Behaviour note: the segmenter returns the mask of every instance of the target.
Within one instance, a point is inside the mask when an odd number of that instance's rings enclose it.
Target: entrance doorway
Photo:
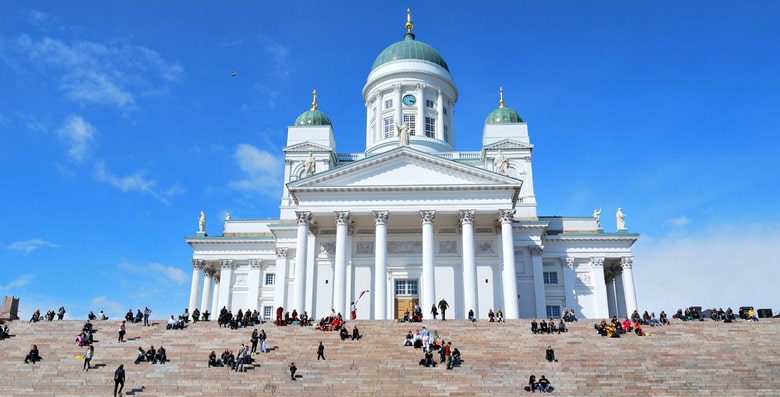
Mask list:
[[[395,319],[402,319],[407,311],[411,315],[414,311],[415,306],[419,305],[418,288],[418,280],[414,279],[406,279],[402,280],[395,280]]]

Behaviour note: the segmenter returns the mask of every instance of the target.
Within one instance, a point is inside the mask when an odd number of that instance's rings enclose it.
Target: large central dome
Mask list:
[[[442,56],[431,46],[423,42],[415,40],[415,35],[410,32],[405,34],[404,40],[395,43],[387,47],[378,55],[373,64],[372,70],[386,63],[398,60],[421,60],[430,62],[438,65],[449,71],[448,65]]]

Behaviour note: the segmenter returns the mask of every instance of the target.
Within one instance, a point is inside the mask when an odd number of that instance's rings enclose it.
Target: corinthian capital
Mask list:
[[[279,259],[285,258],[287,257],[288,249],[289,248],[276,248],[276,252],[277,258],[281,258]]]
[[[350,216],[350,212],[348,211],[334,211],[335,220],[337,225],[346,225],[349,220]]]
[[[514,219],[515,211],[516,213],[515,209],[501,209],[499,210],[498,211],[498,218],[501,223],[511,223]]]
[[[378,225],[385,225],[387,222],[389,215],[389,211],[383,210],[381,211],[372,211],[375,219],[375,224]]]
[[[307,225],[311,222],[312,216],[310,211],[295,211],[296,216],[298,225]]]
[[[603,268],[605,258],[603,257],[592,257],[591,259],[591,263],[593,267],[601,267]]]
[[[423,224],[433,224],[435,219],[435,215],[436,211],[434,210],[419,210],[420,218]]]
[[[632,269],[634,258],[632,257],[622,257],[621,260],[621,264],[623,269]]]
[[[459,210],[459,214],[461,223],[473,223],[476,210]]]

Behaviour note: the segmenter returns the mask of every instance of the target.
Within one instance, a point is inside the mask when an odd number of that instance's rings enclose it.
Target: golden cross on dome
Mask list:
[[[316,110],[317,108],[317,91],[315,88],[313,91],[313,95],[312,110]]]
[[[411,12],[409,8],[407,10],[407,21],[405,25],[406,28],[408,33],[411,33],[413,26],[413,24],[411,20]]]
[[[503,93],[503,89],[504,88],[500,87],[500,99],[499,104],[500,102],[500,106],[502,109],[505,105],[504,104]]]

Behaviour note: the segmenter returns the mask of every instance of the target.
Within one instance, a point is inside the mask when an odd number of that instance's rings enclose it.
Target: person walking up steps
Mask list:
[[[320,342],[317,351],[317,360],[320,360],[321,357],[323,361],[324,359],[325,361],[324,353],[324,349],[325,349],[323,344],[321,340]]]
[[[125,379],[125,372],[123,368],[123,365],[119,365],[114,374],[114,380],[115,384],[114,391],[114,397],[116,397],[118,392],[121,396],[124,385]]]
[[[92,368],[91,365],[91,361],[93,357],[94,353],[94,346],[90,345],[88,348],[86,353],[85,353],[83,358],[84,362],[82,370],[83,370],[87,371]]]
[[[446,321],[446,311],[449,307],[449,305],[445,299],[441,299],[438,304],[439,309],[441,313],[442,321]]]

